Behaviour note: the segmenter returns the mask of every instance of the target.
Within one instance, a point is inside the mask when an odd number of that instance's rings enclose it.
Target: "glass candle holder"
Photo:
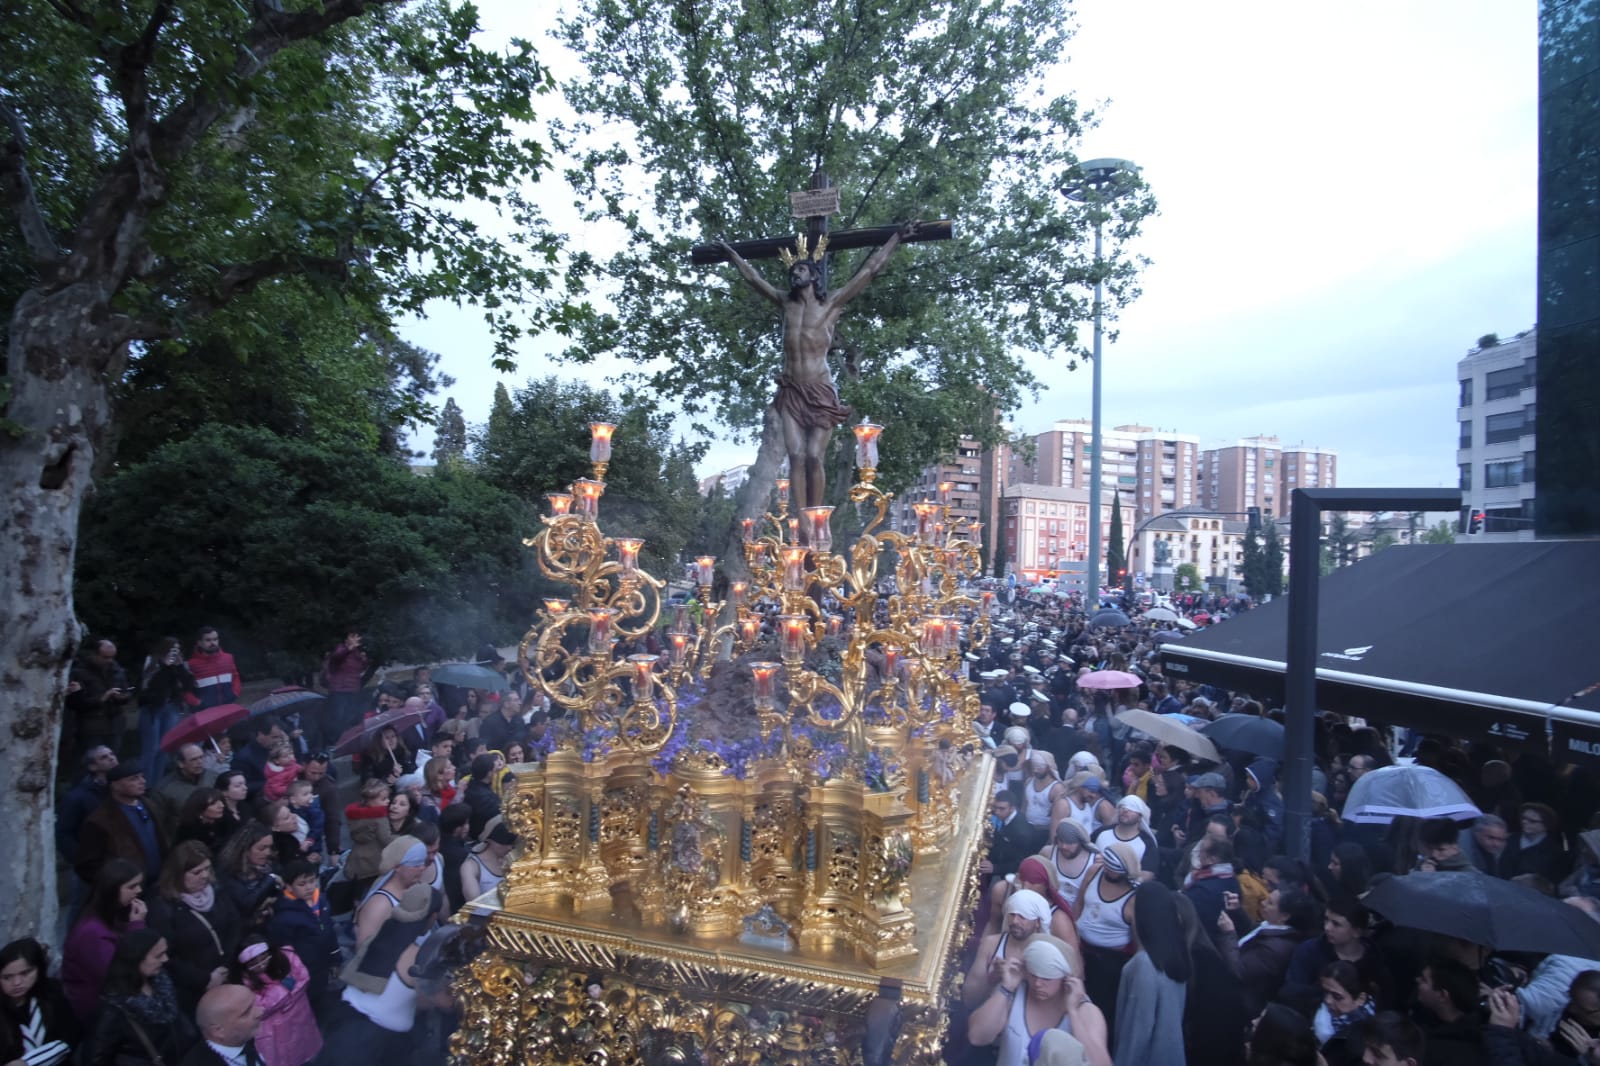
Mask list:
[[[712,556],[700,556],[695,561],[696,583],[703,587],[709,587],[714,583],[715,560]]]
[[[806,519],[808,538],[812,549],[821,552],[831,551],[832,543],[830,521],[834,508],[830,506],[817,506],[804,509],[803,513]]]
[[[780,558],[783,568],[784,586],[787,591],[803,591],[807,584],[805,565],[808,550],[797,545],[784,547],[780,552]]]
[[[954,484],[952,481],[942,481],[937,484],[937,503],[942,507],[950,505]]]
[[[617,538],[615,543],[623,572],[631,574],[637,571],[639,554],[644,542],[641,538]]]
[[[794,545],[798,545],[800,541],[799,534],[800,520],[797,518],[790,518],[787,520],[788,530],[788,543]]]
[[[571,494],[563,493],[550,493],[545,495],[550,507],[550,515],[559,516],[570,513],[575,498]]]
[[[884,427],[864,420],[863,422],[851,428],[856,438],[856,464],[858,468],[875,469],[879,464],[878,442]]]
[[[945,536],[946,524],[941,520],[935,519],[932,525],[932,538],[931,543],[938,545],[942,545],[945,541]]]
[[[885,680],[892,680],[898,676],[901,659],[901,651],[898,647],[891,645],[885,645],[883,649],[883,656],[884,660],[883,673]]]
[[[948,657],[959,652],[961,633],[961,624],[956,617],[946,616],[942,619],[944,624],[943,641],[943,654]]]
[[[669,660],[673,666],[681,666],[686,656],[689,640],[688,634],[683,632],[673,632],[668,634],[668,644]]]
[[[826,624],[826,631],[828,636],[832,637],[836,637],[840,635],[842,631],[842,618],[838,615],[829,615]]]
[[[780,663],[764,661],[750,664],[754,683],[753,699],[758,709],[770,711],[776,704],[776,678],[781,667]]]
[[[591,521],[597,520],[599,499],[604,491],[604,483],[590,479],[579,479],[573,483],[577,512]]]
[[[931,542],[933,525],[937,511],[937,505],[929,501],[920,501],[913,504],[912,508],[916,519],[916,537],[919,542],[925,544]]]
[[[742,536],[744,543],[752,543],[755,539],[755,523],[753,518],[745,518],[740,521]]]
[[[672,605],[672,633],[688,633],[691,628],[691,619],[687,605],[682,603]]]
[[[588,611],[590,620],[589,651],[597,653],[608,653],[611,646],[611,635],[613,619],[617,612],[611,608],[592,608]]]
[[[991,590],[986,589],[981,591],[980,596],[979,609],[980,617],[984,618],[988,618],[995,598],[995,593]]]
[[[609,462],[612,454],[612,438],[616,428],[615,424],[600,422],[595,422],[590,424],[591,436],[590,461],[595,462]]]
[[[628,661],[632,668],[633,694],[636,702],[648,702],[653,699],[656,680],[653,670],[657,657],[649,654],[637,654],[628,657]]]
[[[738,581],[740,582],[733,582],[730,586],[730,602],[733,607],[737,609],[743,606],[748,589],[748,582]]]
[[[569,604],[569,600],[553,597],[543,599],[543,604],[546,611],[550,616],[554,617],[563,614],[567,611]]]
[[[922,622],[919,647],[923,655],[931,657],[941,657],[944,652],[944,634],[945,626],[943,618],[929,618]]]
[[[778,501],[780,509],[786,507],[789,499],[790,483],[790,479],[784,478],[776,479],[776,488],[778,496]]]
[[[748,617],[741,620],[739,624],[742,641],[747,646],[753,646],[759,635],[760,629],[760,623],[758,619],[753,617]]]
[[[807,645],[808,626],[806,617],[802,615],[780,615],[778,619],[780,643],[780,648],[783,658],[787,661],[798,661],[803,659]]]
[[[981,549],[982,543],[982,522],[971,522],[968,528],[967,539],[975,549]]]

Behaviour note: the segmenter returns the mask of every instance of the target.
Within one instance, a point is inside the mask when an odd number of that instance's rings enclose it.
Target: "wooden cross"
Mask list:
[[[813,172],[809,189],[790,193],[792,217],[806,221],[808,247],[814,249],[818,238],[827,234],[829,252],[881,246],[900,228],[892,225],[828,232],[828,217],[839,212],[839,190],[822,170]],[[747,260],[777,258],[782,252],[794,250],[795,240],[791,234],[780,237],[762,238],[729,243],[735,252]],[[953,221],[947,219],[921,223],[916,233],[902,237],[902,244],[953,238]],[[711,265],[729,261],[720,243],[694,245],[691,249],[691,262],[695,265]],[[827,261],[824,257],[822,269],[823,288],[828,289]]]

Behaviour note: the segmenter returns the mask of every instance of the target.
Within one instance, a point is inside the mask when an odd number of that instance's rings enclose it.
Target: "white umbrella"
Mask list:
[[[1179,620],[1178,614],[1169,608],[1165,607],[1155,607],[1145,612],[1145,617],[1153,621],[1176,622]]]
[[[1174,621],[1180,628],[1188,630],[1194,630],[1199,628],[1198,624],[1186,618],[1178,617]]]
[[[1177,719],[1176,715],[1163,715],[1135,708],[1121,711],[1115,717],[1132,728],[1146,734],[1165,746],[1176,747],[1208,761],[1221,763],[1222,756],[1211,740]]]
[[[1345,821],[1360,823],[1389,823],[1399,816],[1422,818],[1447,818],[1458,821],[1473,820],[1482,814],[1463,790],[1445,775],[1428,767],[1412,764],[1385,767],[1364,773],[1350,789],[1342,816]]]

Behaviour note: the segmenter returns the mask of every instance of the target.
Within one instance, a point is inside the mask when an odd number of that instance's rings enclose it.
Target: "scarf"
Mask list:
[[[1349,1029],[1351,1025],[1372,1017],[1375,1013],[1375,1005],[1370,996],[1367,1000],[1346,1014],[1335,1014],[1329,1010],[1325,1004],[1319,1007],[1313,1020],[1313,1029],[1319,1043],[1324,1043]]]
[[[209,913],[214,905],[215,899],[215,886],[208,883],[200,893],[181,893],[179,897],[185,904],[193,910],[203,913]]]
[[[112,1001],[135,1017],[138,1021],[152,1025],[165,1026],[177,1021],[179,1008],[172,978],[163,970],[148,980],[152,991],[147,995],[141,993],[123,997],[111,997]]]

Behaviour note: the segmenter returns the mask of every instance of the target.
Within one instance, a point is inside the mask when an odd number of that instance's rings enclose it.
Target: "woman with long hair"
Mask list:
[[[233,836],[217,857],[217,878],[224,895],[228,896],[246,926],[255,924],[263,904],[283,888],[283,884],[274,867],[275,844],[272,830],[258,822],[250,821]]]
[[[1185,1053],[1188,1066],[1236,1066],[1243,1054],[1242,1034],[1252,1014],[1246,1007],[1242,987],[1215,946],[1207,930],[1203,929],[1193,901],[1180,894],[1173,897],[1191,966],[1190,978],[1186,984],[1184,1011],[1184,1031]]]
[[[385,781],[392,785],[403,774],[411,772],[414,766],[411,754],[392,726],[385,726],[374,738],[362,754],[361,763],[361,775],[363,780],[374,779]]]
[[[1319,1057],[1316,1039],[1310,1022],[1296,1010],[1283,1004],[1271,1003],[1266,1006],[1252,1024],[1246,1039],[1245,1066],[1319,1066]]]
[[[48,976],[49,960],[47,949],[36,940],[24,938],[0,947],[0,1063],[13,1064],[20,1062],[28,1066],[56,1066],[66,1060],[77,1042],[80,1026],[59,982]]]
[[[419,819],[437,824],[443,810],[455,801],[457,790],[455,783],[456,769],[452,760],[448,758],[434,758],[427,763],[423,771],[424,785],[420,808],[417,813]]]
[[[142,900],[144,869],[129,859],[114,858],[107,861],[96,876],[88,903],[68,934],[63,951],[62,978],[67,998],[79,1021],[88,1022],[96,1009],[105,975],[119,939],[130,930],[144,928],[148,905]],[[0,1062],[10,1062],[8,1058],[0,1057]]]
[[[1138,950],[1122,970],[1115,1009],[1116,1066],[1186,1066],[1183,1030],[1186,987],[1194,970],[1177,912],[1174,893],[1158,880],[1141,885],[1134,920],[1134,935]]]
[[[215,854],[239,826],[235,820],[230,825],[230,817],[223,793],[213,788],[200,788],[193,791],[180,808],[177,835],[178,841],[199,841]]]
[[[1363,846],[1353,842],[1343,842],[1333,848],[1326,870],[1325,881],[1329,884],[1330,895],[1346,895],[1357,898],[1367,890],[1373,873],[1371,859]]]
[[[148,928],[131,932],[120,940],[106,975],[103,1001],[80,1056],[81,1066],[169,1066],[179,1063],[200,1038],[188,1011],[180,1004],[173,980],[167,971],[168,942],[157,930]]]
[[[309,1000],[310,974],[291,946],[273,947],[260,935],[251,935],[242,945],[232,970],[233,982],[250,989],[262,1014],[260,1028],[255,1038],[257,1050],[265,1066],[302,1066],[315,1058],[324,1044]]]
[[[170,956],[168,967],[181,999],[191,1010],[204,992],[226,980],[228,964],[240,936],[241,918],[227,893],[216,892],[213,863],[210,852],[195,840],[177,844],[164,862],[150,916],[150,924],[165,936]]]
[[[484,753],[475,757],[471,764],[471,775],[463,783],[462,797],[471,812],[469,835],[476,839],[482,832],[488,821],[501,813],[502,806],[499,792],[495,786],[498,776],[498,756],[492,753]]]
[[[409,791],[397,790],[390,800],[388,817],[391,839],[408,834],[417,822],[416,802]]]
[[[140,747],[144,772],[152,790],[160,783],[168,762],[168,755],[159,748],[162,737],[177,725],[184,710],[185,697],[197,692],[196,682],[184,659],[179,638],[168,636],[158,641],[144,661],[138,692]]]
[[[253,815],[254,806],[249,800],[249,787],[248,780],[242,771],[231,769],[218,773],[214,786],[223,795],[225,807],[223,819],[226,826],[224,838],[230,837],[234,831]]]

